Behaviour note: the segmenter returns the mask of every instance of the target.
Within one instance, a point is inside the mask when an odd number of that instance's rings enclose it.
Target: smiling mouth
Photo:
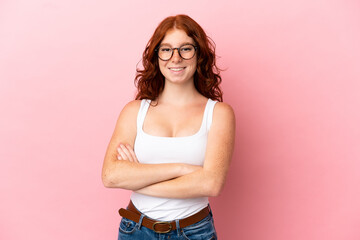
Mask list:
[[[179,72],[185,69],[187,67],[178,67],[174,68],[176,67],[172,68],[171,67],[168,69],[172,70],[170,71]]]

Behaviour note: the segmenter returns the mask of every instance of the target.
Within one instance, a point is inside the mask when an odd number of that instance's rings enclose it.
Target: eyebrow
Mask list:
[[[181,43],[179,47],[184,45],[191,44],[189,45],[194,45],[194,43],[190,42],[183,42],[185,43]],[[158,46],[168,46],[172,47],[172,45],[168,43],[163,43]]]

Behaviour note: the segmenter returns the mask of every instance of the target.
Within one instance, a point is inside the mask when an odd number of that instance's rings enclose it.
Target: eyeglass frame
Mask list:
[[[161,59],[163,61],[168,61],[173,57],[174,51],[176,49],[177,50],[180,57],[185,60],[189,60],[193,58],[196,54],[197,49],[197,45],[196,47],[195,45],[190,43],[185,43],[187,44],[184,44],[178,47],[179,48],[174,48],[168,47],[170,48],[172,52],[170,58],[166,60],[165,60],[161,58],[160,58],[159,53],[158,51],[161,46],[161,45],[156,48],[155,51],[156,52],[159,59]],[[180,51],[179,51],[181,47],[186,46],[186,45],[190,45],[193,46],[195,51],[193,56],[190,58],[185,58],[181,55]]]

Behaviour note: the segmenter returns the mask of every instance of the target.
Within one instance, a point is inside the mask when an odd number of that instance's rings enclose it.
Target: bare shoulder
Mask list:
[[[119,116],[117,121],[116,128],[122,127],[123,128],[132,128],[136,127],[136,121],[138,112],[140,107],[141,101],[142,100],[134,100],[132,101],[131,101],[124,106]]]
[[[118,122],[125,121],[131,121],[138,116],[137,115],[137,114],[140,107],[141,101],[142,100],[135,100],[128,102],[123,108],[120,113],[118,120]]]
[[[136,121],[141,102],[141,100],[133,100],[126,104],[123,108],[118,118],[113,135],[111,143],[117,144],[121,142],[124,143],[128,143],[132,145],[133,145],[136,135],[136,125],[137,121]]]
[[[130,114],[138,111],[140,107],[141,101],[142,100],[133,100],[129,102],[124,106],[124,107],[122,111],[122,112],[126,113],[130,113]]]
[[[215,104],[213,116],[214,122],[224,122],[231,123],[235,122],[235,115],[233,109],[229,104],[223,102],[219,102]]]

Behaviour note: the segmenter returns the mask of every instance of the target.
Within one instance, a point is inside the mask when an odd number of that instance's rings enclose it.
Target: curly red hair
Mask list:
[[[183,30],[194,40],[197,47],[197,68],[194,77],[194,83],[196,88],[199,93],[208,98],[222,102],[223,101],[222,92],[219,86],[221,82],[220,70],[216,65],[215,44],[206,34],[199,24],[187,15],[178,15],[168,17],[159,24],[146,46],[142,59],[143,69],[137,69],[137,73],[135,79],[135,84],[138,90],[135,99],[147,99],[154,100],[157,98],[164,88],[165,81],[164,77],[160,71],[158,61],[158,57],[155,51],[165,36],[168,31],[174,28]]]

